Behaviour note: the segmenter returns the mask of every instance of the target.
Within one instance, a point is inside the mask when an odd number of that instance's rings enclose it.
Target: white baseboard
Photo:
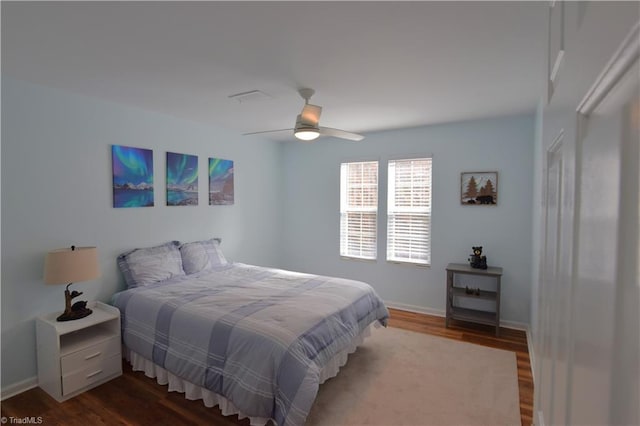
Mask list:
[[[407,304],[399,302],[389,301],[384,301],[387,307],[400,310],[436,316],[443,317],[447,316],[444,310],[429,308]],[[510,321],[500,320],[500,326],[506,328],[521,330],[528,332],[529,328],[528,324],[515,321]]]
[[[436,316],[445,317],[445,311],[436,309],[428,308],[412,305],[391,301],[384,301],[387,307],[400,310]]]
[[[514,329],[523,331],[528,332],[529,328],[528,324],[516,321],[502,320],[500,322],[500,326],[506,328]]]
[[[6,386],[6,387],[1,389],[0,394],[0,400],[2,401],[38,386],[38,378],[34,376],[34,377],[27,379],[11,385]]]

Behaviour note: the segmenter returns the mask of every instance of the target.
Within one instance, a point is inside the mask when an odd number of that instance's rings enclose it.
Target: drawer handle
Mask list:
[[[97,371],[92,373],[86,376],[87,380],[88,379],[97,375],[101,373],[102,373],[103,370],[99,370]]]
[[[102,354],[100,353],[102,352],[99,352],[95,353],[91,355],[85,357],[85,360],[88,360],[96,357]]]

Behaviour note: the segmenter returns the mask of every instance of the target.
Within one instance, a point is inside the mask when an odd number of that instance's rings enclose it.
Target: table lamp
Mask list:
[[[57,321],[67,321],[83,318],[91,314],[92,310],[86,307],[86,301],[81,301],[71,304],[71,300],[84,293],[73,290],[70,293],[69,286],[75,282],[93,280],[100,276],[96,247],[78,247],[72,246],[69,248],[65,248],[53,250],[46,254],[44,273],[44,280],[46,284],[67,284],[65,291],[65,310],[57,319]]]

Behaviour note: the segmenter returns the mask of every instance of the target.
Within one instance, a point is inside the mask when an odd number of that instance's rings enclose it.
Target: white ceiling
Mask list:
[[[309,86],[317,91],[311,102],[323,106],[321,125],[362,133],[478,118],[534,112],[541,91],[546,33],[546,2],[206,2],[10,3],[2,1],[2,73],[20,79],[228,128],[239,133],[292,127],[303,103],[296,89]],[[270,99],[239,103],[227,96],[256,89],[271,95]],[[276,139],[291,135],[273,134]]]

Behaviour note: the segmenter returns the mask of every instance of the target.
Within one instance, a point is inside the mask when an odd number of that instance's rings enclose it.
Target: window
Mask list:
[[[430,236],[431,214],[431,158],[392,160],[388,162],[388,198],[387,261],[407,262],[426,265],[430,265]]]
[[[340,252],[341,256],[365,259],[377,259],[377,220],[378,198],[378,161],[372,161],[368,162],[353,162],[341,164],[340,197]]]

